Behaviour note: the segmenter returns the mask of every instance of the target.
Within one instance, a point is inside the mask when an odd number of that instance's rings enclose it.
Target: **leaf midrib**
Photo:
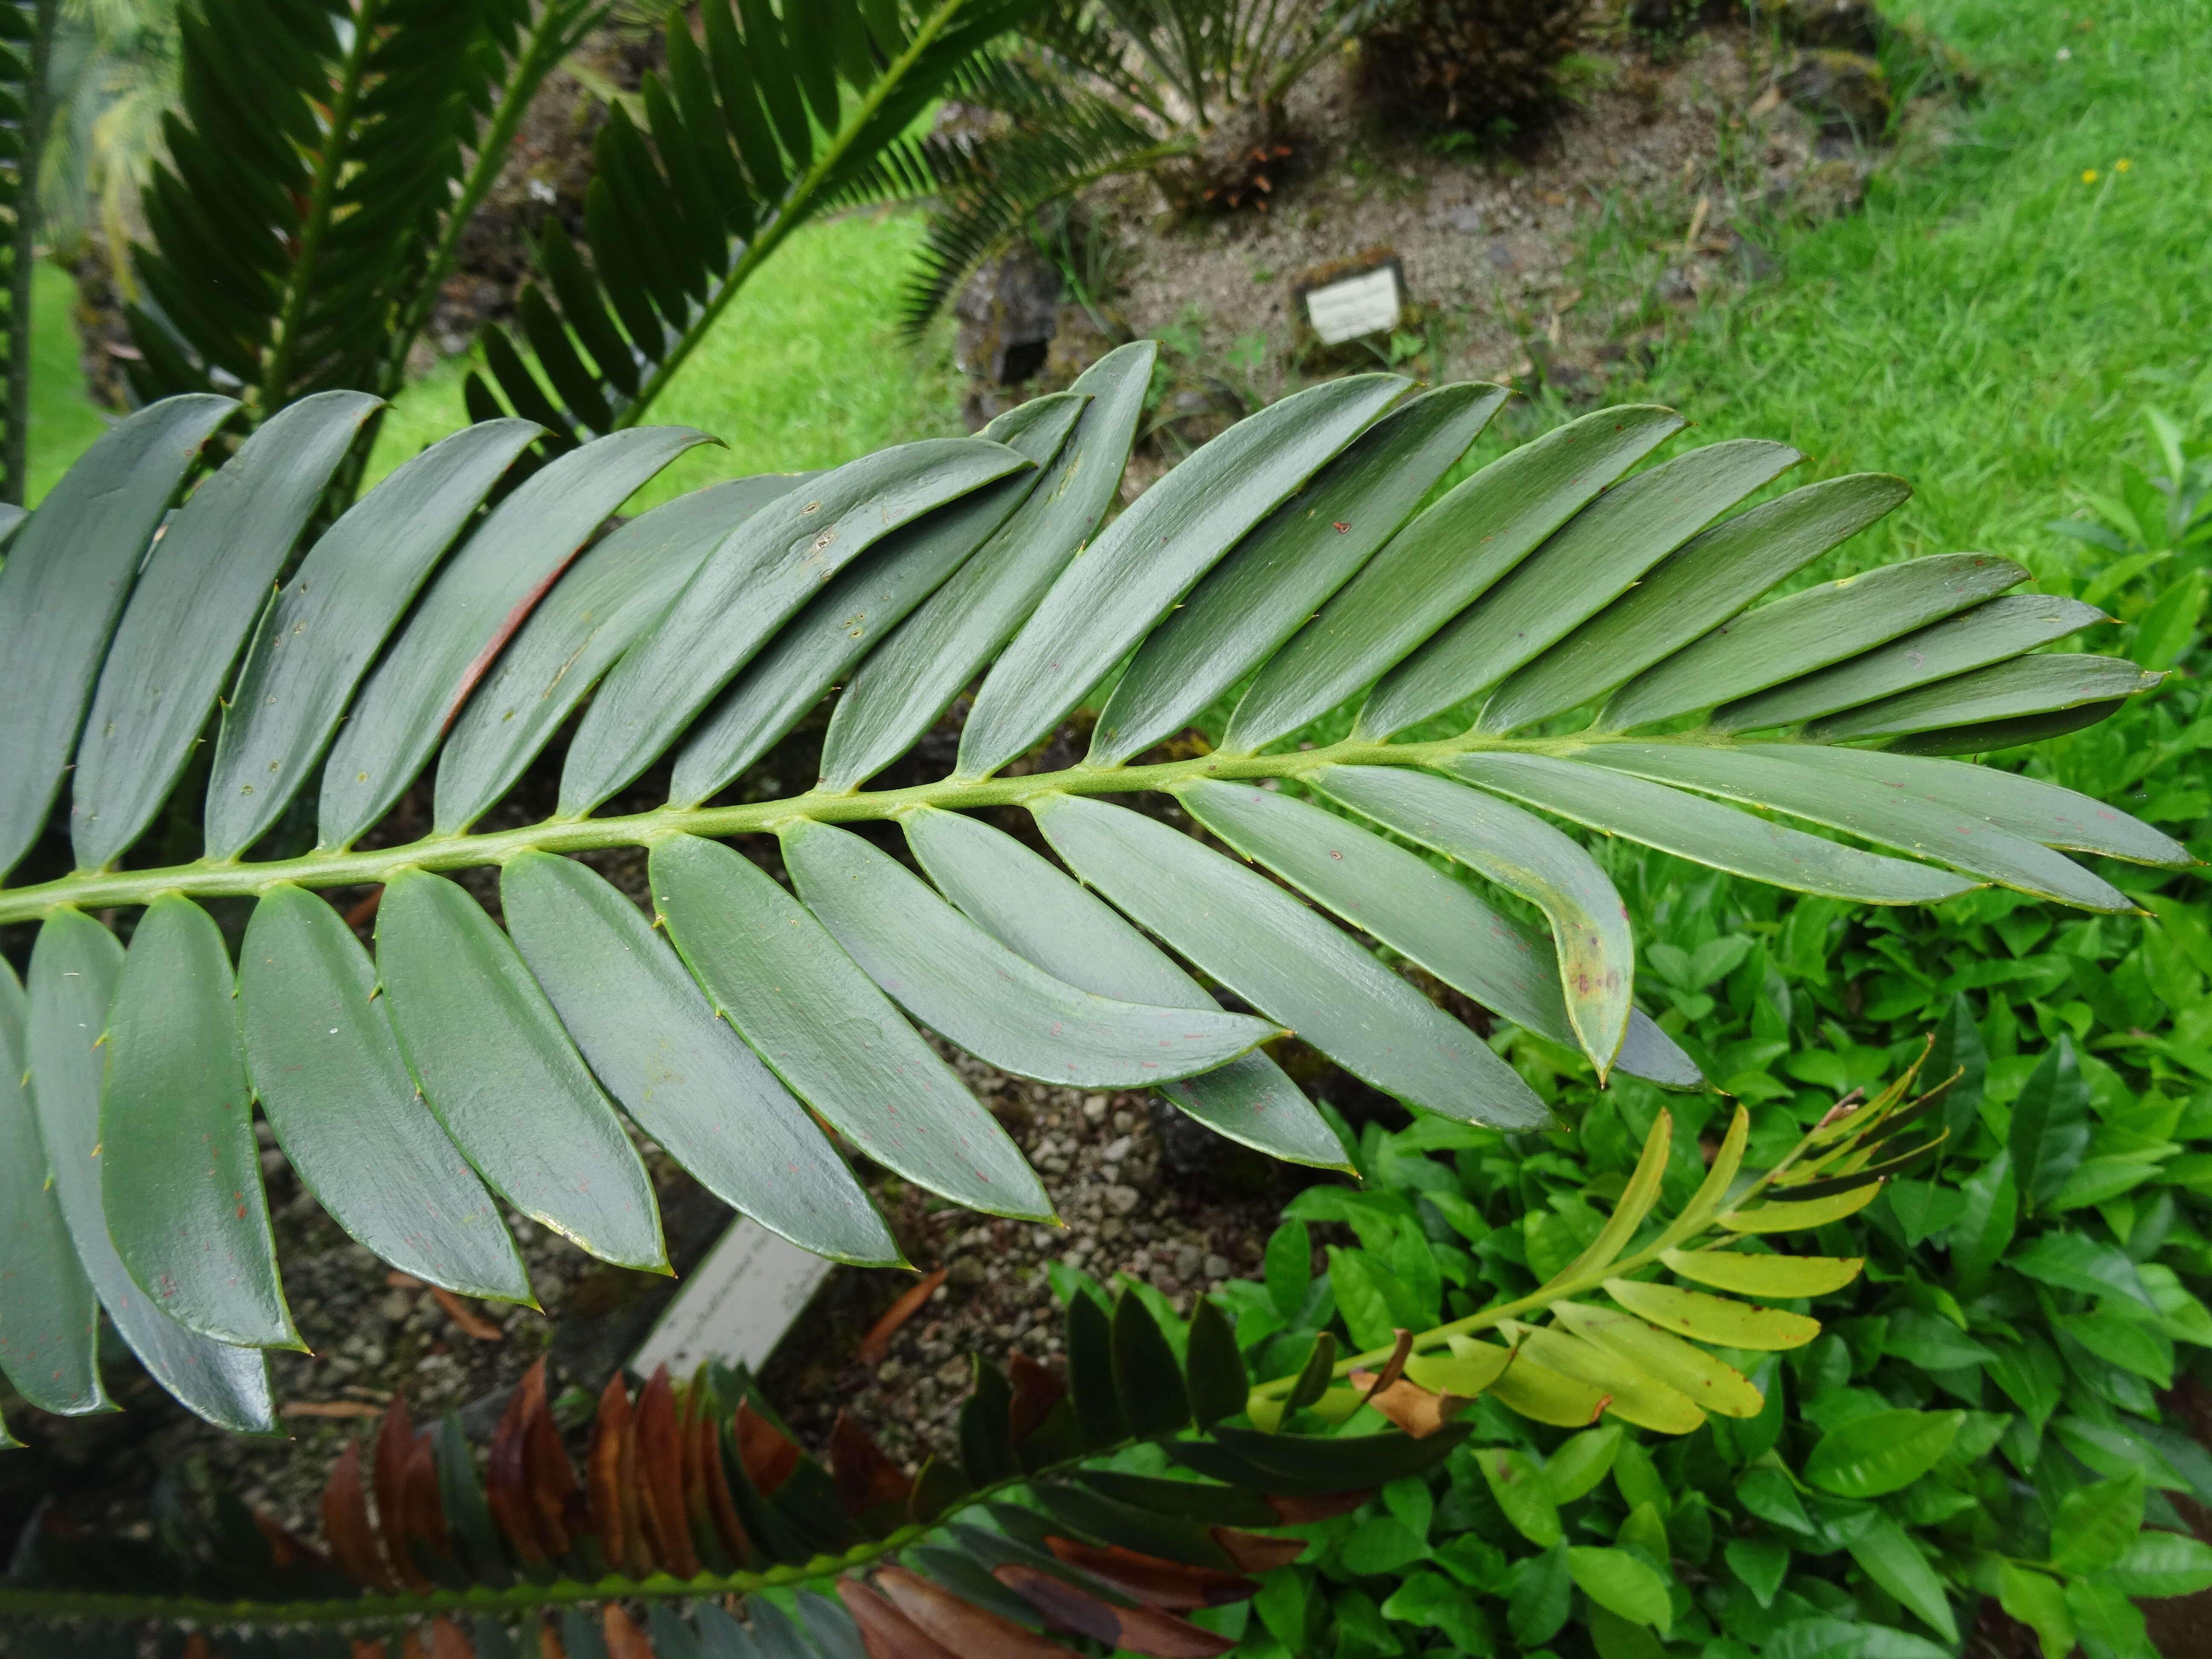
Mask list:
[[[769,831],[793,819],[842,823],[890,819],[923,806],[957,811],[1021,805],[1034,796],[1056,792],[1091,796],[1163,790],[1191,780],[1291,780],[1328,766],[1380,765],[1433,767],[1464,752],[1498,751],[1565,757],[1622,736],[1584,732],[1550,738],[1512,738],[1473,733],[1423,744],[1346,742],[1289,753],[1238,756],[1216,754],[1149,766],[1105,768],[1079,766],[1058,772],[963,781],[951,780],[896,790],[838,794],[808,793],[770,801],[720,807],[664,807],[626,816],[556,819],[493,833],[434,836],[393,848],[310,853],[295,859],[255,862],[204,860],[160,868],[78,873],[0,894],[0,924],[37,920],[55,909],[146,904],[166,892],[198,897],[259,896],[282,883],[319,888],[382,884],[404,867],[438,871],[501,865],[529,851],[571,853],[653,843],[684,833],[712,839]],[[1705,746],[1735,746],[1725,735],[1701,731],[1666,738]]]

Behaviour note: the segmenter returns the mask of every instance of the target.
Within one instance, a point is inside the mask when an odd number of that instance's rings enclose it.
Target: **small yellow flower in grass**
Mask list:
[[[2114,172],[2120,173],[2124,173],[2131,170],[2131,159],[2125,157],[2121,157],[2114,163]]]
[[[2081,176],[2081,182],[2085,185],[2093,185],[2096,183],[2100,176],[2098,170],[2092,168],[2084,170]]]

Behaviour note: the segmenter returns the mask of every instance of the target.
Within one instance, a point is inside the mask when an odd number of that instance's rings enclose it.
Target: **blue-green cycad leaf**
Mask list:
[[[511,482],[522,448],[575,413],[584,353],[618,425],[714,299],[708,220],[757,233],[726,187],[784,191],[817,162],[823,86],[759,80],[764,40],[828,52],[861,125],[916,113],[902,54],[970,51],[1014,0],[946,0],[938,38],[886,5],[817,18],[708,0],[702,41],[672,49],[670,86],[643,99],[657,145],[720,119],[727,147],[666,162],[617,131],[586,216],[659,219],[595,247],[590,279],[555,232],[541,252],[569,319],[526,301],[544,362],[490,353],[495,375],[550,374],[561,397],[434,445],[336,521],[263,601],[364,401],[341,394],[281,416],[201,483],[128,600],[161,516],[230,404],[188,395],[128,416],[15,528],[1,593],[0,854],[64,869],[70,817],[94,868],[0,889],[0,924],[42,923],[19,1105],[3,1221],[21,1241],[0,1354],[24,1331],[61,1361],[46,1404],[90,1408],[89,1295],[191,1408],[230,1424],[268,1419],[258,1364],[159,1314],[245,1342],[285,1340],[240,1069],[305,1183],[348,1232],[404,1271],[465,1295],[529,1297],[494,1194],[617,1261],[663,1265],[653,1192],[618,1107],[712,1191],[811,1250],[865,1262],[899,1251],[824,1124],[877,1166],[956,1204],[1049,1221],[1053,1198],[945,1052],[1080,1087],[1152,1087],[1210,1129],[1277,1158],[1342,1169],[1349,1152],[1271,1049],[1278,1032],[1416,1108],[1511,1129],[1549,1122],[1492,1015],[1668,1088],[1701,1086],[1690,1056],[1633,1004],[1638,940],[1586,830],[1835,901],[1931,902],[1984,881],[2094,910],[2133,903],[2068,852],[2183,868],[2180,844],[2081,793],[1912,750],[2023,740],[2112,704],[2103,659],[2044,650],[2081,611],[1995,592],[2018,573],[1986,556],[1937,555],[1773,601],[1765,596],[1903,498],[1894,478],[1832,478],[1709,523],[1795,459],[1782,445],[1721,443],[1637,473],[1681,417],[1658,408],[1599,411],[1522,445],[1417,512],[1498,402],[1494,387],[1444,387],[1386,415],[1405,383],[1377,375],[1322,385],[1232,429],[1140,494],[1121,477],[1156,359],[1138,342],[972,439],[923,440],[814,476],[775,476],[708,489],[599,534],[641,483],[701,434],[631,426]],[[2033,1283],[2156,1307],[2133,1258],[2083,1230],[2015,1237],[2021,1213],[2086,1211],[2136,1178],[2086,1157],[2065,1089],[2036,1081],[2014,1107],[2002,1179],[1900,1219],[1947,1230],[1962,1287]],[[1683,1358],[1649,1328],[1595,1324],[1496,1382],[1542,1421],[1584,1423],[1609,1392],[1644,1423],[1750,1404],[1749,1382]],[[1728,1224],[1763,1234],[1863,1205],[1894,1162],[1824,1175],[1811,1204],[1766,1203]],[[204,805],[175,792],[176,769],[255,606],[262,617],[228,694]],[[2025,1344],[1978,1331],[2001,1389],[2050,1419],[2064,1400]],[[1106,1328],[1084,1333],[1074,1417],[1100,1435],[1121,1412]],[[1434,1303],[1444,1281],[1413,1228],[1386,1264],[1408,1306]],[[773,1542],[779,1560],[846,1532],[828,1510]],[[80,729],[106,655],[116,731]],[[1613,1367],[1648,1361],[1674,1392],[1621,1393]],[[2142,1377],[2171,1375],[2157,1334],[2123,1345]],[[1121,670],[1084,763],[1081,702]],[[665,166],[660,189],[617,200],[609,180]],[[321,759],[320,840],[297,795]],[[235,1005],[220,928],[243,933]],[[487,912],[497,867],[514,933]],[[136,933],[121,1000],[115,935]],[[704,263],[647,267],[663,242]],[[2100,1457],[2097,1423],[2061,1424]]]

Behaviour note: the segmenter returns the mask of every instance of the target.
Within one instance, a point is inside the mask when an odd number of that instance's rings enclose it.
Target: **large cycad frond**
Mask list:
[[[818,476],[749,478],[678,499],[592,542],[605,517],[702,434],[644,427],[583,446],[477,512],[539,429],[509,419],[460,432],[410,461],[300,552],[295,544],[373,399],[325,392],[268,422],[163,522],[172,496],[233,405],[203,393],[156,403],[105,436],[17,532],[0,585],[0,862],[76,871],[0,892],[0,922],[41,921],[26,990],[0,974],[0,1202],[21,1254],[0,1285],[0,1359],[28,1397],[62,1411],[100,1403],[89,1337],[97,1299],[168,1388],[221,1422],[268,1420],[258,1347],[294,1341],[259,1188],[250,1098],[326,1209],[369,1248],[420,1278],[477,1296],[529,1294],[491,1194],[613,1261],[659,1263],[659,1220],[621,1111],[732,1205],[809,1249],[853,1262],[895,1261],[891,1237],[811,1112],[876,1164],[977,1210],[1049,1219],[1039,1180],[915,1024],[1006,1071],[1066,1085],[1155,1086],[1216,1131],[1289,1160],[1341,1164],[1327,1125],[1261,1045],[1288,1030],[1371,1085],[1448,1119],[1529,1128],[1547,1113],[1512,1067],[1368,948],[1370,939],[1509,1020],[1668,1087],[1702,1084],[1685,1054],[1633,1005],[1634,943],[1618,892],[1562,819],[1790,889],[1875,903],[1933,902],[1989,881],[2096,911],[2130,909],[2126,895],[2057,848],[2172,865],[2188,854],[2125,815],[2063,789],[1951,758],[2092,720],[2156,678],[2112,659],[2035,650],[2100,619],[2070,600],[2008,594],[2028,573],[1989,554],[1938,554],[1755,603],[1905,498],[1895,477],[1833,477],[1725,516],[1801,459],[1784,445],[1732,441],[1637,471],[1685,422],[1659,407],[1607,409],[1545,434],[1429,501],[1508,394],[1368,374],[1318,386],[1240,422],[1107,522],[1153,362],[1140,343],[971,438],[902,445]],[[711,804],[836,686],[814,789],[780,800]],[[866,792],[978,678],[950,777]],[[559,811],[540,824],[471,831],[562,735]],[[398,848],[359,844],[434,762],[433,833]],[[653,917],[564,854],[648,848]],[[1103,692],[1088,758],[1060,772],[1012,767]],[[319,890],[382,883],[374,962]],[[1234,707],[1212,753],[1137,763],[1224,699]],[[184,865],[136,850],[166,805],[205,848]],[[444,872],[496,865],[505,927]],[[666,762],[666,805],[593,816]],[[720,842],[773,834],[792,885]],[[221,702],[204,790],[186,761]],[[1029,843],[975,813],[1018,808],[1039,834]],[[1182,814],[1268,874],[1182,833]]]

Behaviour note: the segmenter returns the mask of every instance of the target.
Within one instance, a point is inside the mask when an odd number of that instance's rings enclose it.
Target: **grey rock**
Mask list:
[[[1471,205],[1465,205],[1447,210],[1443,216],[1445,223],[1453,230],[1469,236],[1482,235],[1488,228],[1486,217],[1480,209]]]
[[[1137,1208],[1142,1197],[1133,1187],[1116,1184],[1109,1186],[1105,1189],[1105,1200],[1108,1206],[1116,1215],[1127,1216]]]
[[[1232,1268],[1229,1261],[1218,1254],[1210,1253],[1205,1255],[1202,1264],[1203,1274],[1210,1280],[1225,1279],[1231,1273]]]
[[[970,378],[999,386],[1016,386],[1032,379],[1042,369],[1055,331],[1063,278],[1060,270],[1024,240],[1018,240],[1004,253],[983,264],[956,298],[953,309],[957,324],[954,353],[957,364]]]

